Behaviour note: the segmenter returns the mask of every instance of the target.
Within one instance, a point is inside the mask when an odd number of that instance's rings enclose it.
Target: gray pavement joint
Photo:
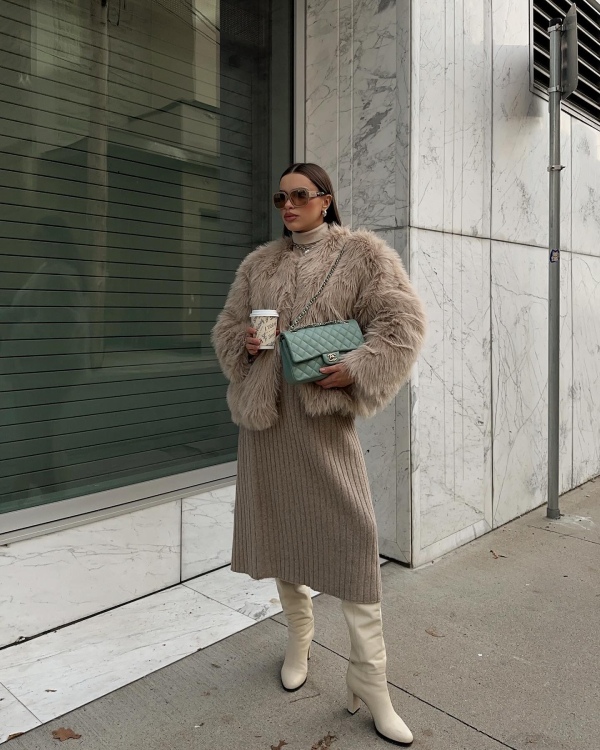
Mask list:
[[[520,750],[514,746],[511,745],[467,722],[455,715],[399,685],[389,680],[388,684],[410,697],[431,708],[441,713],[451,719],[487,738],[510,750]],[[349,660],[338,652],[314,638],[313,642],[325,650],[346,662]],[[306,699],[317,697],[316,695],[305,696]],[[276,620],[272,620],[285,627],[287,626]],[[302,700],[301,697],[295,700]]]
[[[539,526],[529,525],[528,523],[528,528],[530,528],[538,530],[556,534],[564,538],[565,537],[586,543],[600,545],[600,541],[590,540],[592,539],[586,539],[566,531],[562,531],[557,529],[543,528]]]
[[[388,684],[394,687],[404,693],[412,697],[423,704],[428,706],[441,713],[453,720],[487,738],[510,750],[518,750],[520,749],[506,743],[494,736],[465,721],[459,717],[428,701],[398,685],[395,683],[388,680]]]

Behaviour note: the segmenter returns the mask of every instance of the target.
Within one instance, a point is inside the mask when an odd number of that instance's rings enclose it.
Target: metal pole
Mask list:
[[[550,60],[549,111],[550,115],[549,152],[549,293],[548,340],[548,495],[547,518],[560,519],[559,500],[559,381],[560,301],[560,172],[562,168],[560,164],[560,121],[561,99],[561,42],[562,22],[557,18],[550,22],[549,32],[550,38]]]

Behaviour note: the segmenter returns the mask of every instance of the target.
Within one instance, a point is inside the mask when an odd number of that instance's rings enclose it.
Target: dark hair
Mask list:
[[[282,174],[280,179],[289,174],[294,173],[298,173],[303,175],[313,182],[317,189],[331,196],[332,200],[324,219],[325,223],[341,225],[341,219],[339,214],[332,182],[326,171],[318,165],[313,163],[294,163],[287,168]],[[292,232],[286,227],[284,227],[283,236],[291,236]]]

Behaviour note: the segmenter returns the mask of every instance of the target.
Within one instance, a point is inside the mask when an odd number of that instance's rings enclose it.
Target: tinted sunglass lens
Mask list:
[[[291,199],[293,204],[298,207],[307,205],[309,200],[309,194],[308,190],[302,188],[293,190],[290,194]]]
[[[275,207],[279,209],[283,208],[286,202],[286,194],[282,192],[278,192],[273,195],[273,200]]]

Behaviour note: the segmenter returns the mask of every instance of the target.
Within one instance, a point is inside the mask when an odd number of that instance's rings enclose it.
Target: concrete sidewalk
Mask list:
[[[597,480],[561,499],[562,520],[549,523],[542,508],[468,545],[427,567],[413,572],[389,562],[382,570],[384,585],[384,622],[388,651],[388,677],[394,703],[415,734],[414,750],[542,750],[598,750],[600,744],[600,484]],[[47,750],[59,746],[51,732],[60,727],[72,728],[82,739],[69,740],[65,750],[273,750],[367,750],[392,746],[375,736],[366,706],[353,717],[346,712],[344,675],[349,644],[338,601],[322,594],[315,600],[316,632],[307,684],[298,693],[285,693],[279,685],[278,673],[287,633],[281,615],[256,625],[24,735],[6,745],[11,750]]]

